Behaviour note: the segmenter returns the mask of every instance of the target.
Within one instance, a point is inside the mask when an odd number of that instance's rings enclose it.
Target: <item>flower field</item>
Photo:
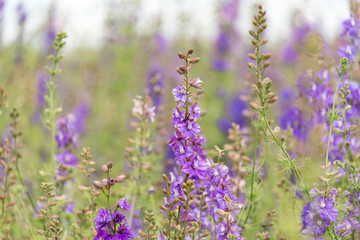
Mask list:
[[[223,0],[216,4],[216,36],[205,40],[187,36],[186,27],[175,29],[179,37],[171,39],[162,34],[160,20],[152,30],[142,33],[136,30],[136,18],[108,18],[102,44],[96,47],[70,47],[66,40],[71,37],[56,24],[56,3],[50,6],[47,21],[30,42],[25,40],[28,16],[23,4],[17,6],[17,38],[12,42],[0,46],[0,219],[0,239],[101,239],[105,240],[152,239],[168,240],[313,239],[360,239],[360,133],[358,127],[360,116],[360,2],[350,0],[348,16],[343,22],[335,40],[330,40],[299,14],[293,17],[289,36],[282,40],[271,34],[266,5],[253,4],[249,31],[245,37],[234,24],[239,19],[240,0]],[[0,0],[0,23],[7,20],[1,14],[8,1]]]

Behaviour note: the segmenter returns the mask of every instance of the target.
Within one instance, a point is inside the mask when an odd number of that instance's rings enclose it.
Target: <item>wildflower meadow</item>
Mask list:
[[[0,46],[0,239],[105,240],[155,239],[166,240],[227,240],[360,239],[360,133],[357,126],[360,119],[360,1],[350,0],[347,18],[339,22],[340,31],[336,32],[336,39],[331,40],[299,14],[293,16],[289,35],[280,41],[269,29],[270,17],[261,1],[253,1],[246,37],[236,26],[242,4],[241,0],[216,1],[216,35],[207,39],[187,36],[187,27],[176,27],[176,38],[167,38],[161,30],[161,16],[151,31],[136,31],[135,9],[127,8],[128,13],[109,9],[101,46],[72,48],[67,41],[71,37],[56,22],[56,4],[51,4],[47,13],[47,19],[29,43],[25,38],[29,13],[21,2],[16,7],[16,37],[14,41]],[[0,0],[0,25],[7,21],[2,12],[10,0]]]

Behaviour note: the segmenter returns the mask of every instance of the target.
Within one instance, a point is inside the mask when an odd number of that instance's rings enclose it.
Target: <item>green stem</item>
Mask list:
[[[280,148],[286,157],[295,173],[296,176],[303,190],[309,198],[313,206],[323,225],[327,231],[332,240],[333,239],[334,239],[329,228],[327,227],[325,223],[321,217],[313,200],[303,180],[300,175],[298,170],[295,165],[288,153],[284,147],[278,139],[274,134],[269,123],[266,115],[264,111],[262,111],[262,114],[267,127],[272,137],[275,142]],[[338,239],[338,237],[334,230],[332,231],[335,237],[335,239]]]
[[[259,135],[260,127],[260,120],[259,118],[256,134],[254,152],[254,156],[252,170],[251,182],[250,195],[250,205],[245,219],[243,223],[243,229],[245,229],[245,226],[248,220],[253,206],[254,198],[254,193],[253,193],[255,178],[255,167],[257,155],[257,151]]]
[[[50,74],[51,77],[48,85],[49,91],[49,103],[48,101],[49,107],[49,115],[50,113],[49,122],[49,126],[51,134],[51,139],[50,160],[52,166],[53,164],[52,170],[52,174],[50,174],[50,178],[51,178],[55,175],[56,169],[55,155],[56,151],[55,134],[56,136],[56,120],[55,93],[55,89],[54,78],[56,74],[56,67],[59,51],[60,50],[56,50],[55,53],[53,64]]]
[[[330,117],[329,115],[329,123],[330,123],[328,135],[328,139],[326,153],[325,165],[326,167],[326,172],[328,172],[328,168],[327,167],[329,154],[331,138],[332,131],[335,113],[335,106],[337,98],[338,92],[339,84],[342,78],[342,73],[338,72],[339,74],[339,80],[337,81],[336,90],[334,93],[334,98],[332,106],[331,115]]]

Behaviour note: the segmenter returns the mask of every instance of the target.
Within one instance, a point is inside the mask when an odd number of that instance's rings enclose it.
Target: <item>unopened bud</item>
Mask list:
[[[254,69],[256,68],[254,64],[250,62],[249,61],[248,66],[249,68]]]
[[[180,59],[185,59],[185,55],[183,53],[179,52],[178,51],[178,55]]]
[[[267,43],[268,41],[268,39],[264,39],[261,41],[261,45],[263,45]]]
[[[250,59],[255,60],[257,59],[256,55],[252,53],[249,53],[248,55]]]
[[[115,182],[120,183],[124,181],[126,177],[124,176],[126,175],[120,175],[115,178]]]
[[[101,183],[98,181],[93,181],[93,185],[94,185],[96,189],[102,189],[103,188]]]
[[[267,68],[270,64],[270,62],[268,61],[266,61],[263,66],[265,68]]]
[[[200,60],[200,58],[192,58],[194,59],[190,59],[189,62],[193,64],[198,63]]]
[[[109,170],[107,166],[105,165],[103,165],[102,168],[103,172],[107,173]]]
[[[355,131],[357,129],[357,125],[351,125],[349,129],[349,133],[351,131]]]
[[[266,102],[269,103],[275,103],[278,99],[277,95],[276,97],[275,95],[273,98],[267,100]]]
[[[193,79],[190,83],[190,85],[196,88],[200,88],[200,87],[203,82],[203,81],[200,80],[200,78],[197,78]]]
[[[113,166],[113,162],[111,161],[110,160],[107,164],[108,169],[111,169]]]

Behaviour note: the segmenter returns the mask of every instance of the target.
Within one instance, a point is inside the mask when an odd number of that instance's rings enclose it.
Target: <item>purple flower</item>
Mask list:
[[[189,161],[185,162],[182,166],[182,171],[187,174],[189,174],[189,177],[196,176],[200,179],[204,179],[206,175],[208,167],[208,166],[205,161],[204,161],[201,159],[194,159],[193,161]]]
[[[344,30],[341,35],[342,36],[346,36],[344,35],[350,34],[348,35],[354,39],[358,39],[358,33],[360,26],[360,21],[356,19],[354,15],[352,14],[351,13],[350,19],[345,20],[343,23]]]
[[[227,135],[232,123],[233,122],[237,124],[242,128],[247,127],[249,120],[246,116],[246,112],[248,111],[248,102],[242,100],[241,98],[241,94],[237,94],[227,103],[226,108],[226,110],[225,117],[221,118],[218,123],[219,128],[223,131],[223,133]]]
[[[112,218],[110,213],[108,209],[101,208],[98,212],[98,213],[95,219],[94,218],[95,228],[99,233],[99,229],[100,230],[106,226],[107,224],[111,222]]]
[[[73,145],[76,149],[77,145],[76,144],[77,134],[74,127],[75,119],[74,115],[70,114],[69,114],[64,118],[59,118],[57,121],[57,132],[55,136],[58,146],[58,148],[66,147],[70,145],[70,144]]]
[[[340,58],[345,57],[350,61],[348,62],[355,61],[356,61],[356,56],[358,53],[358,47],[356,46],[350,45],[345,46],[347,47],[340,47],[337,52]]]
[[[178,102],[178,107],[183,107],[187,99],[186,90],[185,86],[183,85],[179,85],[179,86],[173,89],[172,92],[174,96],[175,101]]]
[[[182,134],[185,138],[195,138],[198,132],[199,134],[200,130],[200,127],[198,123],[192,120],[189,120],[185,122],[184,121],[179,124],[178,127],[178,128]]]
[[[27,15],[25,11],[24,5],[23,3],[19,3],[17,6],[18,20],[19,25],[23,25],[26,19]]]
[[[117,200],[117,206],[121,209],[126,210],[130,210],[130,206],[126,200],[126,198],[125,197],[121,198],[118,202]]]
[[[314,203],[319,213],[319,216],[316,212],[314,206],[310,201],[303,209],[302,216],[303,227],[302,234],[305,235],[314,237],[314,238],[322,236],[326,232],[326,228],[323,225],[321,219],[323,220],[326,226],[328,226],[332,223],[336,222],[339,211],[334,207],[335,197],[337,193],[336,189],[332,189],[330,195],[326,197],[319,194],[319,190],[315,189],[310,190],[310,193],[314,199]]]
[[[181,111],[177,106],[174,110],[173,108],[173,114],[172,112],[173,120],[173,126],[176,127],[177,127],[177,125],[185,119],[185,111]]]
[[[196,103],[192,105],[189,110],[190,115],[190,119],[195,120],[193,121],[197,121],[200,117],[200,115],[201,111],[198,103]]]
[[[74,154],[67,150],[64,151],[64,152],[57,154],[57,160],[62,164],[68,166],[76,166],[78,163],[78,158]]]

